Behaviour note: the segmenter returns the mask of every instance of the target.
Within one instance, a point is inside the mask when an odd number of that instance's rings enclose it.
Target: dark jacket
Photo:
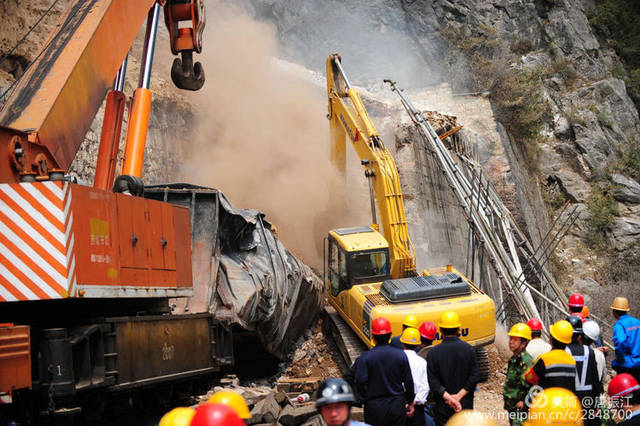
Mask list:
[[[396,337],[392,337],[390,343],[391,346],[399,349],[403,349],[403,345],[401,341],[400,340],[401,336],[394,336]]]
[[[384,398],[403,395],[407,404],[413,402],[415,396],[414,391],[414,385],[408,360],[405,352],[386,344],[375,347],[364,353],[356,364],[355,381],[358,394],[366,401],[379,398]]]
[[[453,410],[447,406],[443,398],[445,390],[450,394],[455,394],[463,388],[467,390],[467,394],[461,401],[462,409],[473,409],[474,390],[479,379],[475,350],[472,346],[456,337],[446,337],[443,342],[431,349],[427,355],[427,364],[429,385],[436,402],[436,423],[444,422],[453,414]]]

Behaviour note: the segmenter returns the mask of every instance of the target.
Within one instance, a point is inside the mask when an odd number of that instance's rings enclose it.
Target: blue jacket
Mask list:
[[[394,336],[396,337],[392,337],[390,343],[391,346],[396,348],[403,349],[403,346],[401,341],[400,340],[401,336]]]
[[[404,396],[407,403],[411,403],[415,398],[413,381],[408,359],[405,352],[386,344],[373,347],[373,348],[361,355],[357,363],[355,377],[356,387],[366,402],[376,399],[397,396]]]
[[[612,366],[616,366],[630,368],[640,367],[640,320],[628,315],[622,315],[613,326],[613,340],[615,347],[615,360],[612,361]]]

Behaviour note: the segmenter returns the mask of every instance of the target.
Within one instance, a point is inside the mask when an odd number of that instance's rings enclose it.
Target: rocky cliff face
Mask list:
[[[484,164],[500,156],[509,166],[492,175],[494,182],[505,177],[517,192],[518,206],[533,244],[538,244],[565,201],[578,207],[583,213],[557,253],[556,265],[566,286],[597,294],[600,285],[611,284],[602,270],[617,252],[637,253],[640,228],[637,181],[618,166],[640,141],[640,123],[637,110],[628,95],[623,81],[615,77],[613,70],[620,62],[614,51],[601,43],[590,26],[587,15],[596,2],[576,0],[492,0],[488,1],[408,0],[397,1],[379,0],[362,1],[289,2],[282,0],[245,0],[245,8],[259,19],[273,23],[289,57],[321,70],[325,55],[338,50],[360,83],[391,77],[407,85],[447,81],[455,92],[487,91],[497,119],[498,144],[485,143]],[[523,86],[525,94],[535,93],[541,100],[535,104],[522,97]],[[509,73],[517,76],[514,81],[519,87],[503,84]],[[585,279],[594,285],[585,289]],[[600,248],[594,254],[588,247]]]

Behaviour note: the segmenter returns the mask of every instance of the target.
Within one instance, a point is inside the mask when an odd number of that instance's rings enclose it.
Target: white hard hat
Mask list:
[[[600,334],[600,328],[597,323],[591,320],[587,320],[583,325],[583,333],[590,339],[594,341],[595,341],[599,338]]]

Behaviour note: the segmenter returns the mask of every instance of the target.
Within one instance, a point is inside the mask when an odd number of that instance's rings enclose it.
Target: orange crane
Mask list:
[[[205,83],[202,65],[193,62],[193,52],[200,53],[205,18],[203,0],[72,0],[38,56],[18,83],[0,113],[0,323],[0,415],[24,423],[44,417],[53,422],[76,415],[86,415],[85,405],[93,394],[107,395],[215,372],[230,358],[218,347],[220,329],[211,315],[167,315],[169,297],[191,296],[193,290],[189,209],[137,196],[143,193],[142,168],[151,101],[150,83],[157,29],[163,7],[172,52],[176,55],[170,75],[177,87],[195,91]],[[72,183],[65,174],[106,94],[106,107],[93,188]],[[146,31],[138,86],[129,103],[123,91],[128,51],[145,19]],[[128,103],[129,116],[120,175],[116,177],[116,162],[124,113]],[[90,411],[100,416],[94,405]]]

